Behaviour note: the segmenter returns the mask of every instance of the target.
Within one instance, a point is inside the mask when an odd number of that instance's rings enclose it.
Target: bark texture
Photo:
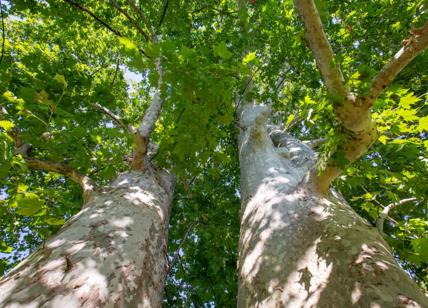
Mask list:
[[[268,113],[267,107],[248,104],[242,108],[240,126],[239,150],[241,171],[241,195],[242,199],[239,262],[239,278],[238,307],[428,307],[428,300],[417,286],[395,261],[387,244],[376,229],[356,214],[339,194],[331,192],[327,197],[317,192],[315,182],[316,154],[305,144],[279,131],[268,132],[265,124]]]
[[[57,235],[46,242],[44,246],[34,253],[0,281],[0,307],[161,307],[167,262],[166,249],[169,217],[174,185],[173,179],[168,173],[149,169],[144,172],[136,171],[122,174],[110,185],[95,193],[85,208],[67,222]]]

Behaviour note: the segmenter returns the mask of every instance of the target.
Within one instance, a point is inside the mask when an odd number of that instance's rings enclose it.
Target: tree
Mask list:
[[[357,305],[365,308],[374,304],[390,306],[424,306],[428,304],[426,296],[416,287],[394,259],[392,253],[379,232],[357,215],[349,206],[340,194],[328,192],[331,182],[341,174],[346,167],[366,153],[377,137],[377,129],[371,115],[371,109],[376,99],[388,85],[411,60],[428,46],[428,21],[422,27],[412,31],[400,50],[392,57],[372,80],[364,92],[355,94],[353,89],[347,89],[337,60],[324,32],[320,16],[313,0],[295,0],[294,4],[304,24],[306,40],[315,58],[341,129],[346,136],[336,150],[343,160],[339,162],[334,153],[323,169],[316,172],[316,154],[311,148],[275,126],[268,129],[269,110],[266,106],[255,104],[249,92],[240,111],[240,135],[239,139],[242,205],[239,269],[238,307],[255,306],[282,306],[299,307],[317,305],[324,307]]]
[[[2,280],[3,304],[79,302],[92,307],[115,302],[125,306],[160,306],[164,277],[167,281],[164,302],[169,306],[232,306],[238,296],[238,306],[313,306],[426,305],[426,298],[401,267],[424,288],[426,281],[427,225],[425,221],[427,188],[421,184],[427,174],[426,153],[426,74],[427,54],[416,57],[427,45],[426,3],[413,1],[387,2],[358,1],[350,3],[341,1],[317,2],[318,10],[312,0],[286,1],[155,1],[149,6],[139,1],[11,1],[2,6],[3,44],[1,61],[2,125],[2,219],[7,225],[1,230],[2,250],[13,254],[2,266],[7,271],[26,251],[41,247]],[[241,200],[241,224],[237,284],[234,272],[238,249],[238,196]],[[125,80],[131,71],[141,75],[141,81],[129,88]],[[176,174],[177,187],[171,216],[172,184],[170,173]],[[168,222],[170,226],[169,257],[166,248]],[[347,205],[344,195],[358,214]],[[79,213],[79,201],[85,204]]]
[[[101,305],[159,306],[162,300],[165,273],[167,269],[166,248],[168,226],[174,187],[174,177],[168,172],[153,166],[148,159],[148,152],[150,137],[158,118],[163,101],[161,94],[163,71],[160,57],[153,60],[153,72],[157,74],[157,82],[152,99],[138,128],[126,125],[121,119],[96,101],[88,103],[84,100],[79,102],[76,95],[66,96],[82,83],[82,79],[68,81],[67,71],[59,75],[61,62],[69,61],[70,55],[61,56],[62,37],[56,43],[48,36],[48,41],[34,49],[47,58],[35,62],[32,58],[27,64],[27,78],[19,80],[24,86],[17,88],[22,95],[20,99],[11,92],[4,92],[7,103],[2,109],[6,119],[2,122],[5,141],[13,141],[19,163],[29,168],[62,174],[80,185],[83,193],[83,209],[72,217],[56,235],[46,240],[42,247],[21,264],[2,281],[1,306],[28,305],[51,306],[68,305],[97,307]],[[81,135],[86,133],[78,118],[66,114],[75,113],[84,108],[83,115],[89,106],[101,111],[133,138],[132,156],[129,160],[130,170],[122,173],[108,185],[96,187],[89,176],[81,173],[84,166],[80,165],[78,170],[62,162],[57,162],[59,154],[66,154],[68,150],[57,144],[59,149],[49,148],[49,142],[58,138],[65,139],[62,130],[71,130],[71,139],[78,137],[71,127],[78,126]],[[19,184],[14,199],[17,214],[29,216],[40,215],[52,215],[49,206],[25,184]],[[42,80],[29,73],[36,63],[43,68],[36,67],[34,71],[48,74],[50,69],[57,72],[53,80],[62,86],[62,91],[57,98],[53,97],[55,92],[51,85],[39,85]],[[102,85],[92,99],[99,100],[112,93],[119,64],[112,81],[98,80]],[[96,143],[89,146],[89,155],[98,148],[103,136],[95,135]],[[151,35],[143,38],[156,45],[158,39],[153,29],[148,25]],[[63,223],[54,216],[46,219],[47,224],[56,225]],[[25,62],[25,55],[11,55],[12,60]],[[99,125],[91,119],[88,124],[88,130]],[[11,79],[15,68],[12,63],[8,72]],[[75,55],[79,57],[88,50],[78,50]],[[37,19],[30,19],[26,26],[32,26]],[[87,32],[88,38],[95,38],[92,33]],[[106,57],[106,63],[111,62],[111,57]],[[49,59],[54,59],[56,63],[52,65]],[[14,114],[10,116],[8,111],[13,110]],[[11,167],[10,163],[4,171]]]

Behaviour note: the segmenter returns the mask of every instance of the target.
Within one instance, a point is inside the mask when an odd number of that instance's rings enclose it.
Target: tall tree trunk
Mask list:
[[[110,185],[95,193],[83,210],[69,220],[59,232],[3,279],[0,283],[0,307],[8,307],[89,307],[160,307],[162,299],[167,262],[166,250],[168,225],[174,186],[173,178],[165,172],[149,169],[144,172],[136,171],[122,174]]]
[[[333,192],[326,196],[317,192],[313,180],[316,167],[316,155],[310,148],[299,141],[279,131],[268,132],[265,124],[268,113],[267,107],[246,105],[241,113],[239,149],[241,173],[241,195],[242,199],[239,262],[239,284],[238,307],[416,307],[428,307],[427,299],[418,287],[395,261],[390,249],[377,230],[355,213],[341,196]]]

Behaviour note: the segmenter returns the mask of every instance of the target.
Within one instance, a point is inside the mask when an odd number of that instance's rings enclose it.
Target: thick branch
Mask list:
[[[119,116],[116,115],[107,108],[97,103],[95,103],[91,105],[111,118],[117,125],[121,127],[132,135],[136,133],[136,129],[130,125],[126,125]]]
[[[403,199],[397,202],[389,204],[389,205],[384,208],[379,218],[376,223],[376,227],[382,235],[383,231],[383,227],[385,219],[388,217],[390,211],[397,206],[409,203],[410,202],[415,201],[418,199],[414,197],[411,198]]]
[[[30,168],[39,169],[46,171],[51,172],[59,173],[69,178],[81,186],[85,194],[88,192],[93,191],[95,186],[89,177],[78,172],[70,167],[60,163],[48,162],[32,158],[26,157],[25,160],[27,164]]]
[[[327,88],[333,100],[335,114],[343,127],[343,133],[347,135],[347,139],[345,143],[339,147],[338,151],[342,153],[350,164],[366,153],[369,148],[377,138],[377,133],[375,125],[372,120],[369,108],[361,104],[360,100],[346,90],[343,76],[338,64],[335,61],[335,56],[324,32],[320,17],[314,2],[314,0],[294,0],[295,5],[304,22],[306,38],[312,51],[316,59],[318,67],[325,82]],[[332,181],[341,174],[342,170],[334,160],[330,159],[325,169],[316,178],[318,189],[323,193],[327,192]]]
[[[163,72],[160,61],[159,57],[156,62],[156,70],[159,76],[157,87],[153,96],[151,103],[146,111],[139,127],[135,136],[135,142],[133,159],[132,166],[131,166],[133,170],[141,170],[145,165],[147,160],[147,156],[148,146],[151,134],[154,129],[155,125],[160,113],[163,103],[163,99],[161,96],[161,88],[163,84]]]
[[[304,22],[305,30],[305,35],[311,49],[316,59],[318,67],[325,82],[328,90],[335,100],[342,101],[346,98],[347,94],[344,84],[344,79],[339,67],[335,60],[335,56],[324,32],[320,17],[314,2],[313,0],[295,0],[294,2],[295,6]]]
[[[389,61],[381,70],[373,80],[371,86],[370,90],[365,103],[371,106],[384,89],[391,83],[404,67],[405,67],[420,53],[428,47],[428,21],[426,21],[423,27],[416,29],[410,31],[410,35],[407,39],[403,41],[403,46]]]
[[[347,96],[345,101],[340,104],[335,104],[334,109],[336,115],[342,124],[344,133],[348,136],[345,143],[339,147],[339,151],[344,155],[349,165],[366,153],[371,146],[377,139],[378,135],[375,124],[371,116],[370,108],[377,97],[396,76],[416,55],[424,50],[428,45],[428,22],[421,28],[410,31],[411,35],[409,39],[405,41],[403,48],[389,61],[374,79],[368,96],[356,98],[351,94]],[[330,160],[325,168],[317,178],[317,184],[320,191],[325,192],[327,191],[331,182],[341,174],[343,169],[339,167],[335,161]]]
[[[313,149],[320,147],[321,145],[325,144],[326,140],[325,138],[321,138],[317,139],[310,140],[304,141],[302,141],[302,143],[308,146]]]
[[[341,146],[340,144],[337,151],[344,155],[347,161],[347,165],[351,164],[365,154],[372,145],[377,139],[378,135],[375,123],[370,117],[365,128],[358,132],[347,131],[348,135],[346,140]],[[317,176],[317,186],[319,191],[323,193],[327,192],[331,183],[335,179],[343,172],[343,168],[338,166],[337,162],[330,158],[325,169]]]
[[[81,186],[83,190],[83,197],[85,205],[89,200],[91,195],[95,188],[95,185],[89,177],[85,175],[78,172],[72,168],[66,165],[59,163],[50,162],[28,157],[28,153],[31,151],[32,147],[30,144],[22,142],[19,137],[19,130],[15,127],[11,135],[14,141],[16,149],[15,152],[16,154],[20,154],[26,162],[28,167],[42,170],[50,172],[54,172],[59,173],[69,178]]]

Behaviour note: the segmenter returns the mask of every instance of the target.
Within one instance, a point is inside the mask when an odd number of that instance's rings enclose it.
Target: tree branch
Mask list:
[[[111,81],[110,84],[109,88],[112,89],[112,87],[113,87],[116,80],[119,69],[120,63],[120,58],[118,58],[117,61],[116,65],[115,72]]]
[[[2,35],[2,47],[0,59],[0,66],[2,61],[3,60],[5,47],[5,29],[4,20],[2,4],[1,0],[0,1],[0,13],[1,17]]]
[[[322,145],[326,142],[326,139],[324,138],[320,138],[318,139],[309,140],[305,141],[302,141],[302,143],[308,146],[313,149],[314,149],[321,146]]]
[[[119,6],[115,0],[110,0],[113,5],[120,13],[124,15],[144,38],[146,41],[147,42],[151,41],[149,36],[138,24],[126,11]]]
[[[80,185],[83,190],[83,197],[85,205],[89,201],[92,194],[96,187],[92,180],[86,175],[82,174],[70,167],[64,164],[52,162],[44,161],[37,159],[28,157],[29,150],[30,152],[32,148],[31,144],[26,143],[22,143],[18,135],[18,130],[15,126],[15,128],[12,132],[11,136],[14,141],[16,149],[15,152],[16,154],[20,154],[30,168],[43,170],[49,172],[53,172],[61,174],[69,178],[76,183]]]
[[[166,0],[163,10],[163,12],[160,19],[159,23],[159,27],[161,27],[163,21],[166,14],[169,3],[169,0]]]
[[[159,117],[160,112],[164,101],[161,95],[161,88],[163,84],[163,72],[160,61],[161,61],[159,57],[156,61],[156,70],[159,76],[157,87],[153,96],[151,103],[145,113],[142,120],[140,125],[135,135],[134,144],[135,142],[133,160],[131,166],[132,170],[140,170],[146,166],[147,162],[147,157],[148,145],[150,140],[150,136],[155,126],[156,122]]]
[[[379,218],[376,223],[376,227],[382,235],[383,231],[383,227],[385,219],[388,217],[390,211],[394,208],[400,205],[406,204],[410,202],[415,201],[418,199],[414,197],[411,198],[403,199],[397,202],[387,205],[383,210]]]
[[[49,162],[40,160],[34,158],[24,157],[28,167],[61,174],[69,178],[73,181],[81,186],[84,192],[84,196],[93,191],[95,186],[91,179],[87,176],[80,173],[68,166],[60,163]]]
[[[362,106],[352,93],[349,93],[345,87],[344,79],[338,64],[335,60],[335,56],[324,32],[320,17],[314,2],[314,0],[294,0],[295,7],[303,19],[305,30],[305,36],[314,55],[319,69],[324,80],[328,91],[331,96],[333,101],[333,105],[336,116],[343,126],[343,132],[347,137],[346,142],[339,147],[338,151],[344,155],[348,163],[352,163],[365,153],[377,138],[377,133],[375,125],[372,120],[369,108]],[[320,192],[324,193],[328,191],[331,182],[341,174],[342,168],[338,166],[337,162],[330,158],[325,169],[317,176],[316,181],[317,186]]]
[[[91,11],[85,7],[78,3],[72,0],[62,0],[64,1],[75,7],[91,16],[94,19],[102,25],[111,32],[115,34],[115,35],[119,37],[123,37],[122,33],[117,30],[114,29],[108,24],[96,15]]]
[[[126,125],[119,116],[116,115],[107,108],[103,106],[98,103],[93,103],[92,106],[103,113],[110,117],[117,125],[121,127],[126,131],[133,135],[136,133],[136,129],[130,125]]]
[[[371,106],[377,98],[383,91],[395,78],[401,71],[405,67],[420,53],[428,47],[428,21],[426,21],[423,27],[416,29],[410,31],[410,35],[407,39],[403,41],[403,47],[390,59],[373,80],[370,89],[369,93],[366,98],[365,103]]]
[[[335,56],[324,32],[320,17],[314,2],[313,0],[295,0],[294,2],[295,6],[304,22],[305,30],[305,36],[314,55],[319,69],[326,84],[328,90],[335,100],[342,101],[346,98],[347,94],[344,84],[344,79],[339,67],[335,60]]]
[[[370,90],[368,96],[356,98],[350,93],[342,104],[336,104],[334,107],[335,114],[342,124],[344,133],[347,139],[345,143],[339,147],[338,151],[345,155],[348,165],[350,164],[365,154],[378,137],[376,126],[372,119],[370,109],[376,98],[407,64],[426,48],[428,47],[428,22],[421,28],[410,31],[411,35],[405,42],[403,48],[388,62],[374,79]],[[344,167],[339,167],[336,162],[330,159],[325,170],[318,175],[317,180],[318,189],[322,192],[326,192],[332,181],[342,173]]]
[[[193,221],[189,226],[184,236],[175,252],[173,257],[170,263],[169,262],[169,267],[168,272],[172,269],[178,259],[180,250],[188,237],[193,228],[201,221],[197,220],[195,221]]]

